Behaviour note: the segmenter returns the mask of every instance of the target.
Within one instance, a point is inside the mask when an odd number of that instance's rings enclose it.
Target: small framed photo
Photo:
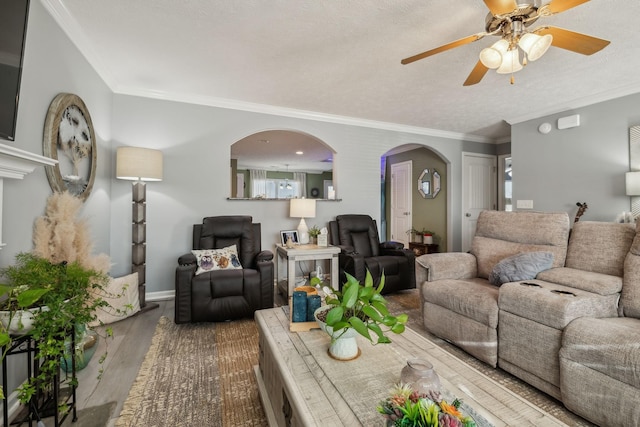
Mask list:
[[[285,231],[280,231],[281,237],[281,244],[285,246],[289,238],[291,238],[291,239],[294,244],[298,244],[299,242],[298,234],[297,230],[283,230]]]

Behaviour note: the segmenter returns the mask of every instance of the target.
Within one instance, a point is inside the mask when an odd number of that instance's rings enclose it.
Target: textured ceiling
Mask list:
[[[461,86],[476,63],[480,50],[498,40],[492,36],[408,65],[400,65],[400,59],[482,31],[488,10],[482,0],[353,0],[345,1],[285,0],[41,0],[116,93],[144,93],[189,101],[267,106],[416,127],[467,135],[473,140],[499,141],[510,139],[509,123],[582,106],[590,103],[640,91],[640,32],[637,27],[640,5],[639,0],[593,0],[555,16],[540,19],[532,28],[544,23],[610,40],[612,44],[590,57],[553,47],[543,57],[515,75],[515,85],[509,85],[509,76],[490,71],[479,84],[469,87]]]

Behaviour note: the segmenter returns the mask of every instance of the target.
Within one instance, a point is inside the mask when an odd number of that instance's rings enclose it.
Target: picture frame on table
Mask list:
[[[280,231],[281,239],[281,244],[285,246],[286,246],[287,242],[290,236],[294,244],[299,244],[299,239],[297,230],[282,230],[284,231]]]

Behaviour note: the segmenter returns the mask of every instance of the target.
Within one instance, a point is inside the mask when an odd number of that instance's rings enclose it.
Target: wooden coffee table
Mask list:
[[[362,337],[359,343],[362,353],[357,360],[342,362],[332,359],[327,352],[330,337],[319,329],[306,332],[290,332],[288,318],[283,307],[257,311],[255,315],[260,337],[259,365],[255,367],[262,402],[270,426],[384,426],[384,420],[376,410],[377,404],[386,397],[394,384],[399,382],[400,373],[409,358],[422,358],[431,362],[447,390],[470,406],[475,412],[495,426],[566,426],[562,422],[526,401],[407,327],[403,334],[390,336],[393,342],[387,345],[372,345]]]

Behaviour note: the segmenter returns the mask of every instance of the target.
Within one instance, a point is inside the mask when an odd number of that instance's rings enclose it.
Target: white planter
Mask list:
[[[424,235],[423,238],[423,243],[426,244],[433,244],[433,236],[431,235]]]
[[[11,335],[23,335],[31,331],[35,317],[35,315],[41,311],[47,311],[48,307],[40,307],[24,310],[19,310],[14,312],[4,311],[0,311],[0,322]]]
[[[323,306],[314,311],[314,316],[321,329],[331,337],[331,343],[328,351],[330,356],[338,360],[345,361],[352,360],[360,356],[360,352],[356,338],[358,334],[354,329],[350,328],[336,332],[334,332],[332,327],[317,319],[317,312],[330,309],[328,306]]]

